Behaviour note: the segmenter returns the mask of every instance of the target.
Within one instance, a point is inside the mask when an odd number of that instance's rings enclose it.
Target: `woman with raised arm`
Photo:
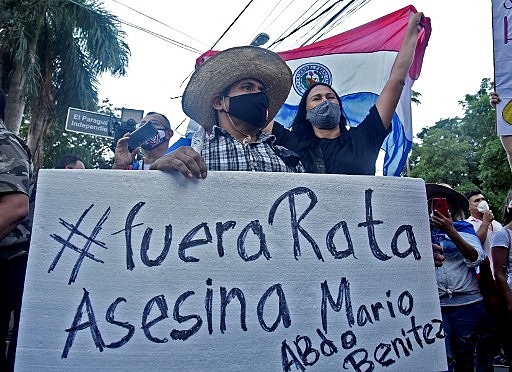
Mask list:
[[[338,95],[331,86],[321,83],[311,85],[303,95],[290,131],[286,129],[279,123],[273,123],[272,132],[276,137],[276,143],[297,152],[307,172],[316,173],[348,174],[359,175],[375,175],[375,163],[384,139],[390,132],[392,119],[399,101],[412,62],[423,17],[423,13],[419,12],[410,14],[409,22],[399,51],[393,65],[388,79],[374,106],[370,110],[368,116],[356,127],[346,129],[346,119],[343,113],[342,104]]]

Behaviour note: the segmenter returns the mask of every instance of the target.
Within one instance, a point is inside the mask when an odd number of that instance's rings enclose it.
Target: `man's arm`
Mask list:
[[[483,252],[479,252],[476,248],[465,240],[458,232],[454,227],[452,219],[445,216],[438,211],[434,211],[434,216],[430,219],[432,225],[440,229],[446,233],[450,239],[456,246],[459,250],[463,257],[467,260],[473,263],[479,264],[484,257]],[[477,237],[473,237],[476,244],[481,245],[477,241]]]
[[[484,243],[487,237],[488,226],[490,225],[482,223],[476,233],[479,239],[482,244]]]
[[[489,209],[489,211],[484,212],[481,225],[480,226],[476,232],[477,235],[479,239],[482,244],[484,243],[487,237],[488,229],[494,219],[493,213]]]
[[[509,252],[507,247],[493,246],[491,250],[494,273],[497,288],[502,298],[501,298],[508,312],[512,313],[512,293],[508,285],[507,280],[508,275],[507,274],[508,260]]]
[[[416,13],[411,13],[406,31],[399,51],[391,69],[390,76],[377,100],[376,105],[383,124],[386,129],[390,127],[393,116],[403,90],[405,84],[406,78],[412,63],[417,42],[418,34],[421,29],[420,22],[423,17],[423,13],[420,12]]]
[[[16,228],[19,223],[29,212],[29,198],[26,194],[19,192],[15,192],[11,193],[6,193],[0,194],[0,240],[1,240],[12,231]]]

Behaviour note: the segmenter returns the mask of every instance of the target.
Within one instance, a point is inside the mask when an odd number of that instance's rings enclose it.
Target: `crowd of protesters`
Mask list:
[[[325,84],[312,85],[305,93],[290,132],[272,120],[288,95],[292,81],[291,70],[278,55],[268,50],[251,46],[232,48],[216,54],[197,68],[185,89],[182,103],[184,112],[201,126],[188,145],[169,152],[169,142],[173,134],[169,120],[162,114],[150,112],[141,124],[152,123],[155,135],[142,143],[145,160],[138,160],[139,148],[129,148],[130,132],[117,141],[113,169],[178,171],[188,178],[206,178],[208,171],[220,170],[327,173],[369,175],[375,174],[375,161],[381,144],[387,134],[414,54],[422,13],[411,14],[408,28],[388,81],[376,103],[361,126],[347,130],[340,97],[330,86]],[[511,251],[512,209],[512,191],[504,202],[502,215],[497,219],[480,191],[475,189],[464,196],[447,184],[427,184],[426,189],[437,283],[444,329],[449,371],[487,371],[498,365],[507,367],[511,359],[512,319],[512,255]],[[24,277],[28,253],[34,194],[34,182],[30,153],[22,140],[5,129],[1,115],[0,120],[0,168],[9,166],[16,179],[0,178],[0,207],[2,216],[0,230],[0,270],[2,285],[0,295],[1,311],[0,370],[13,370]],[[497,298],[492,305],[486,302],[480,284],[484,262],[489,262],[495,279]],[[85,169],[84,160],[77,155],[67,154],[55,165],[56,169]],[[432,202],[438,199],[446,200],[447,211],[442,211]],[[0,115],[5,110],[5,95],[0,95]],[[11,342],[6,353],[7,339]]]

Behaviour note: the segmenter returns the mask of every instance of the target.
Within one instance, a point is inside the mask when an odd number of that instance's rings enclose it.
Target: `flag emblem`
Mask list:
[[[312,62],[300,65],[293,74],[293,86],[295,91],[301,96],[307,89],[311,85],[317,83],[324,83],[332,86],[332,74],[330,70],[324,65],[319,63],[310,63]]]

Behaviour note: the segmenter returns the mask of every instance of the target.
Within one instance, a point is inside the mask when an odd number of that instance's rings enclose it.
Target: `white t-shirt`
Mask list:
[[[512,232],[507,228],[503,228],[494,234],[492,242],[492,247],[501,247],[492,249],[501,249],[506,248],[508,251],[508,260],[507,271],[508,273],[507,278],[507,282],[512,291],[512,250],[509,248],[512,244],[510,241],[510,236],[512,236]]]
[[[489,225],[486,238],[482,245],[486,254],[489,258],[491,264],[491,268],[493,272],[493,269],[491,251],[491,245],[493,237],[495,233],[503,228],[502,224],[494,220],[493,220],[491,224]],[[473,225],[475,232],[477,232],[481,225],[483,221],[476,218],[472,216],[465,220]]]

